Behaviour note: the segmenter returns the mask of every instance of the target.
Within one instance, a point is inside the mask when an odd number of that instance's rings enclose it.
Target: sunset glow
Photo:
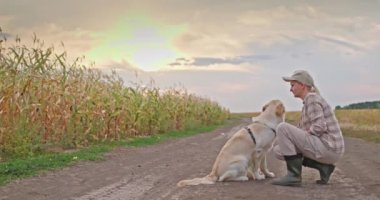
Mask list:
[[[173,42],[178,35],[185,31],[185,27],[181,26],[167,25],[161,24],[147,17],[139,15],[128,16],[120,20],[110,29],[100,33],[95,34],[94,36],[98,41],[92,49],[88,52],[89,58],[99,63],[110,61],[126,61],[135,67],[147,71],[153,71],[164,67],[171,62],[176,61],[174,60],[184,54],[180,53],[173,44]]]

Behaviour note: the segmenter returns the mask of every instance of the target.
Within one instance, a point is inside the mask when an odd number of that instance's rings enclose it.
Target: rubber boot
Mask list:
[[[272,183],[273,185],[290,186],[300,186],[302,181],[302,166],[303,158],[302,154],[296,154],[298,155],[288,156],[284,156],[286,162],[287,170],[287,175],[283,177],[275,179]]]
[[[333,172],[335,168],[335,166],[331,164],[327,164],[321,163],[315,160],[305,157],[304,158],[302,165],[306,167],[313,168],[318,170],[320,174],[320,180],[317,180],[316,183],[319,184],[327,184],[329,180],[331,175]]]

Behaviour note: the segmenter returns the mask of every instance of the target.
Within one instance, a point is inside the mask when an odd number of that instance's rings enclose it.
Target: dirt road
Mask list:
[[[119,148],[105,155],[104,160],[93,162],[81,162],[71,167],[51,172],[45,172],[39,176],[13,182],[0,188],[0,200],[27,200],[40,199],[53,200],[64,199],[81,200],[100,199],[119,200],[140,199],[145,200],[160,199],[165,200],[184,199],[205,200],[210,199],[221,200],[244,199],[279,199],[283,200],[314,199],[342,199],[375,200],[380,199],[380,145],[366,142],[358,139],[346,138],[346,154],[338,164],[329,185],[321,186],[313,183],[319,176],[316,170],[303,168],[303,186],[299,188],[284,187],[270,185],[270,179],[262,181],[234,182],[218,183],[213,185],[191,186],[177,189],[176,184],[179,180],[187,178],[200,177],[208,174],[220,149],[230,135],[249,122],[246,120],[242,120],[232,125],[210,132],[186,138],[169,140],[153,146],[141,148]],[[271,154],[268,161],[269,169],[279,176],[285,175],[285,166],[283,162],[276,160]]]

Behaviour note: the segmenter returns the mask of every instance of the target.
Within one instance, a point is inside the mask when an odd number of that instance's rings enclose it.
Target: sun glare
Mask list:
[[[167,25],[161,24],[141,15],[136,15],[132,16],[128,16],[122,19],[110,30],[94,35],[99,40],[94,47],[87,55],[97,63],[103,63],[109,61],[115,61],[119,62],[124,60],[136,67],[146,71],[154,71],[164,67],[171,62],[175,61],[176,58],[183,56],[173,45],[173,41],[177,36],[185,31],[185,27],[181,25],[179,26]]]

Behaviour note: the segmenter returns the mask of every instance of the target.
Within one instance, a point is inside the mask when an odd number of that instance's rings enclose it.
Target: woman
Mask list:
[[[286,122],[280,124],[277,128],[277,144],[274,149],[276,157],[286,161],[287,171],[287,175],[283,177],[274,180],[271,184],[286,186],[300,186],[302,178],[302,165],[319,170],[321,180],[317,180],[317,184],[327,184],[331,175],[335,168],[335,163],[340,159],[344,152],[344,140],[337,120],[333,111],[324,98],[320,96],[317,88],[315,87],[313,79],[307,71],[301,70],[296,70],[291,77],[283,77],[283,81],[290,82],[291,87],[290,91],[294,94],[294,97],[302,99],[304,104],[302,110],[300,120],[296,127]]]

